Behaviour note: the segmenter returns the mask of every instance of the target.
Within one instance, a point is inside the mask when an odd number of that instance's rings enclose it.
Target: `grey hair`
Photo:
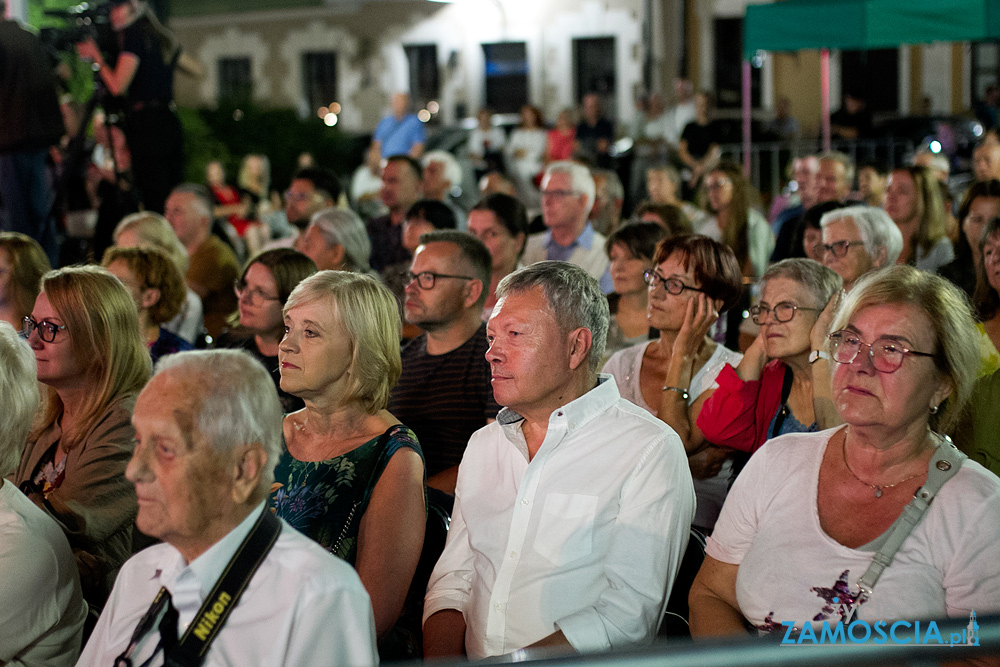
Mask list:
[[[210,219],[212,218],[213,202],[212,196],[208,188],[203,185],[195,183],[182,183],[174,188],[170,194],[179,194],[184,193],[193,195],[197,211]]]
[[[589,213],[595,200],[596,187],[590,171],[587,167],[579,163],[570,161],[557,161],[549,164],[544,173],[543,182],[547,180],[554,174],[567,174],[570,178],[570,187],[574,192],[584,195],[586,199],[585,210],[585,218]]]
[[[274,468],[281,453],[282,441],[282,409],[273,380],[263,365],[243,349],[216,349],[175,353],[161,358],[154,370],[153,377],[169,371],[181,374],[200,390],[200,394],[190,397],[188,405],[190,410],[191,436],[199,435],[217,452],[227,454],[239,447],[249,444],[259,444],[266,450],[268,458],[259,487],[266,495],[273,481]]]
[[[9,323],[0,320],[0,394],[3,398],[4,417],[0,422],[0,480],[13,472],[17,467],[35,415],[39,405],[40,397],[36,375],[36,363],[33,352],[26,341],[22,339]]]
[[[828,225],[836,221],[851,217],[865,246],[866,252],[874,259],[879,248],[883,248],[887,251],[885,263],[877,268],[882,268],[894,265],[902,251],[903,245],[902,235],[897,226],[882,208],[866,206],[851,206],[830,211],[820,218],[820,226],[825,229]]]
[[[839,163],[843,165],[845,172],[845,179],[849,187],[853,185],[856,171],[855,163],[845,153],[838,151],[828,151],[820,154],[818,157],[819,161],[826,160],[831,160]]]
[[[445,177],[450,183],[453,188],[462,184],[462,169],[458,162],[453,155],[443,150],[433,150],[424,154],[421,163],[425,169],[431,162],[440,162],[444,164],[444,173]]]
[[[831,269],[814,260],[806,258],[790,258],[778,262],[770,266],[760,280],[761,290],[769,280],[781,277],[790,279],[804,286],[815,299],[815,306],[821,309],[825,307],[835,293],[841,290],[843,285],[841,277]]]
[[[538,286],[542,289],[551,310],[563,333],[568,333],[580,327],[590,330],[592,337],[592,344],[588,361],[589,372],[597,374],[605,351],[610,318],[608,302],[597,281],[580,267],[563,261],[541,261],[512,273],[501,280],[496,290],[498,300],[513,294],[526,292]]]
[[[312,218],[309,224],[317,227],[328,246],[339,245],[344,248],[346,258],[352,271],[365,273],[370,270],[370,257],[372,249],[371,242],[364,223],[356,213],[348,209],[341,209],[337,207],[330,207],[317,212]]]

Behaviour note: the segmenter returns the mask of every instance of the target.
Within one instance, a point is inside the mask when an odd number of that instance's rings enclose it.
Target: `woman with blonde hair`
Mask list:
[[[142,246],[150,246],[163,252],[177,267],[183,277],[186,273],[189,265],[188,254],[167,220],[161,215],[150,212],[141,212],[124,217],[116,228],[113,237],[116,246],[128,248]],[[199,342],[203,329],[203,309],[200,297],[187,286],[185,298],[177,315],[163,325],[164,329],[193,344]]]
[[[23,234],[15,232],[0,232],[0,319],[19,329],[24,317],[29,314],[38,294],[41,277],[51,269],[48,259],[40,245],[33,239]]]
[[[144,341],[149,348],[153,364],[161,357],[173,353],[192,349],[192,344],[161,326],[177,315],[185,299],[186,287],[183,277],[170,259],[160,250],[150,247],[127,248],[111,247],[105,253],[101,264],[120,280],[130,292],[137,306],[140,326]]]
[[[93,606],[100,607],[108,595],[119,567],[131,553],[133,524],[137,509],[134,490],[123,474],[131,455],[135,434],[130,420],[136,396],[151,374],[151,361],[140,334],[136,307],[126,287],[106,269],[90,266],[63,268],[46,274],[32,313],[25,318],[22,331],[35,355],[38,381],[47,386],[48,400],[24,450],[14,480],[31,500],[51,514],[63,527],[76,554],[85,596]]]
[[[883,208],[900,229],[904,240],[903,250],[896,263],[912,265],[919,269],[933,272],[954,259],[953,245],[946,232],[947,219],[945,206],[938,183],[929,168],[918,166],[895,168],[889,179]]]
[[[415,435],[386,410],[389,394],[401,374],[399,339],[400,321],[396,300],[386,287],[368,275],[324,270],[302,281],[289,297],[284,308],[285,335],[279,346],[281,388],[303,400],[306,408],[285,417],[283,431],[286,446],[276,466],[272,500],[277,515],[333,553],[353,564],[371,599],[383,657],[416,640],[392,632],[400,614],[420,555],[426,519],[424,489],[425,473],[423,456]]]

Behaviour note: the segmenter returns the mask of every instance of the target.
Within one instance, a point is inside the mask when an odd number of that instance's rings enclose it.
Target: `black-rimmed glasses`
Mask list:
[[[934,354],[912,350],[905,347],[897,341],[889,338],[880,338],[872,343],[864,343],[859,336],[852,331],[842,330],[828,334],[831,342],[833,360],[842,364],[848,364],[854,362],[862,346],[869,347],[869,356],[875,369],[880,372],[887,373],[892,373],[899,369],[907,355],[934,357]]]
[[[686,285],[679,278],[666,278],[660,274],[654,269],[644,271],[643,276],[644,282],[649,286],[654,288],[658,285],[662,284],[668,293],[674,295],[679,295],[685,290],[689,290],[699,292],[705,292],[702,289]]]
[[[425,290],[429,290],[433,288],[438,278],[443,278],[467,280],[475,280],[475,278],[465,276],[446,274],[442,274],[426,271],[415,274],[412,272],[408,272],[403,275],[406,286],[415,280],[419,288]]]
[[[831,253],[835,258],[844,258],[851,247],[864,247],[864,242],[858,241],[843,240],[828,244],[817,244],[816,248],[821,254],[827,252]]]
[[[790,302],[781,302],[772,307],[765,305],[755,305],[749,309],[750,314],[754,323],[761,326],[769,314],[773,315],[774,320],[779,323],[784,323],[793,319],[797,310],[820,312],[820,309],[814,308],[800,307]]]
[[[43,342],[50,343],[54,342],[56,334],[61,330],[65,330],[67,327],[45,320],[39,322],[29,315],[23,318],[22,323],[21,335],[24,339],[28,339],[33,331],[37,330],[39,337]]]

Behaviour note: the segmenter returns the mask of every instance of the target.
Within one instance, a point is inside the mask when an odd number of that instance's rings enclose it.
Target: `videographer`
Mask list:
[[[54,196],[48,176],[46,159],[49,147],[58,143],[64,131],[64,127],[57,96],[56,82],[49,57],[37,37],[24,29],[15,21],[6,19],[6,1],[0,0],[0,230],[21,232],[37,240],[54,265],[58,256],[58,243],[54,222],[51,214]]]
[[[88,39],[77,44],[77,52],[83,58],[92,60],[99,68],[100,76],[111,95],[124,97],[125,103],[125,117],[124,130],[131,153],[133,175],[146,210],[162,213],[165,201],[173,187],[183,180],[184,155],[181,125],[174,111],[173,92],[174,71],[181,60],[181,51],[173,35],[161,24],[147,4],[141,0],[111,0],[110,21],[118,39],[119,52],[113,67],[109,66],[95,41]]]

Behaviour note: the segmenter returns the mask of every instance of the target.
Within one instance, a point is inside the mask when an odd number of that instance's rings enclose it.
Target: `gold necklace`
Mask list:
[[[850,466],[847,460],[846,453],[846,434],[845,432],[842,448],[843,459],[846,467],[850,473],[854,476],[856,480],[874,490],[874,494],[875,498],[881,498],[883,494],[883,490],[890,489],[915,478],[922,474],[925,471],[920,471],[906,478],[889,485],[882,485],[870,484],[859,477]]]

